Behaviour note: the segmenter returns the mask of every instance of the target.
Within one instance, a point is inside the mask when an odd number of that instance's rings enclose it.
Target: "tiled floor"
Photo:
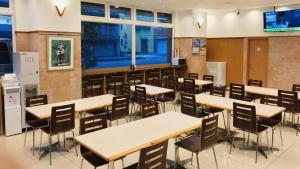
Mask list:
[[[270,154],[266,160],[262,155],[258,155],[258,163],[255,165],[255,151],[244,151],[234,148],[232,154],[229,154],[230,145],[226,143],[219,144],[215,146],[219,167],[221,169],[278,169],[299,169],[300,161],[300,136],[296,137],[295,129],[283,127],[283,132],[284,146],[281,145],[279,134],[279,130],[275,130],[275,145],[280,148],[280,152],[275,152]],[[55,152],[52,154],[53,162],[52,166],[49,165],[49,155],[39,161],[37,153],[34,157],[30,150],[32,142],[32,132],[28,133],[27,145],[25,149],[23,146],[24,134],[22,134],[10,137],[0,137],[0,169],[45,169],[49,168],[56,169],[73,169],[80,168],[81,159],[80,152],[78,158],[75,154],[75,150],[71,148],[70,152],[58,153]],[[200,165],[201,169],[212,169],[216,168],[214,161],[212,150],[208,150],[199,154]],[[125,166],[138,161],[139,154],[136,153],[125,158]],[[168,159],[174,159],[174,140],[169,140]],[[181,159],[190,158],[192,154],[188,152],[181,149],[180,154]],[[197,168],[195,157],[192,165],[188,164],[185,167],[190,169]],[[114,168],[118,169],[122,168],[121,161],[117,161]],[[93,167],[85,161],[83,168],[87,169]],[[262,144],[266,144],[266,134],[262,134]],[[44,135],[43,145],[47,145],[46,135]],[[39,143],[40,132],[38,131],[36,143]],[[173,107],[169,104],[166,109],[172,111]],[[223,123],[222,118],[220,115],[219,122],[220,127]],[[269,138],[271,141],[271,132],[269,132]],[[108,166],[98,167],[105,169]],[[52,138],[56,141],[56,136]],[[76,128],[77,133],[78,135],[78,128]],[[254,136],[250,137],[254,140]],[[176,108],[179,112],[179,107]]]

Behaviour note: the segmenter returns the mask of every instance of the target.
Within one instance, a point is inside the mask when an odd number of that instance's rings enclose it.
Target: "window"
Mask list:
[[[9,6],[9,0],[0,0],[0,7],[4,7],[8,8]]]
[[[97,16],[101,17],[105,17],[105,5],[103,4],[92,3],[86,2],[81,2],[81,14],[84,15]]]
[[[130,8],[120,7],[110,6],[110,17],[113,18],[122,19],[126,19],[130,20],[131,18],[131,10]]]
[[[136,12],[137,21],[141,21],[154,22],[154,12],[150,11],[142,10],[137,9]]]
[[[0,15],[0,56],[0,75],[2,75],[6,73],[11,73],[13,68],[12,63],[12,17],[10,16]]]
[[[164,23],[172,23],[172,14],[167,13],[163,13],[159,12],[157,14],[157,22]]]
[[[132,25],[114,24],[103,23],[87,22],[82,22],[82,34],[81,38],[82,42],[82,61],[84,69],[99,69],[104,68],[125,67],[129,67],[132,63]]]
[[[145,26],[136,26],[136,64],[139,65],[163,64],[169,63],[171,62],[172,48],[172,28],[155,27]]]

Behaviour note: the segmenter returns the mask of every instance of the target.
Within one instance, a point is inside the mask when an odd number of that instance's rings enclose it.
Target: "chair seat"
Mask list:
[[[159,97],[158,96],[157,101],[162,102],[168,102],[173,101],[176,99],[174,98],[169,97],[161,96],[163,97]]]
[[[205,112],[214,114],[215,113],[222,112],[225,110],[223,109],[211,107],[206,107],[208,108],[205,108],[204,112],[205,110]]]
[[[103,165],[108,164],[108,163],[109,162],[104,159],[100,157],[92,152],[88,151],[90,152],[86,152],[82,154],[82,157],[95,167],[98,167]]]
[[[138,163],[134,163],[136,164],[133,164],[124,168],[125,169],[137,169],[138,167]]]
[[[257,125],[256,130],[257,128],[256,132],[249,131],[245,131],[253,134],[258,134],[268,129],[268,127],[261,125]]]
[[[178,145],[177,146],[187,150],[194,153],[198,153],[198,152],[202,151],[201,144],[201,139],[200,137],[195,135],[196,136],[192,136],[182,140],[174,144]]]
[[[274,127],[280,124],[282,122],[274,119],[262,119],[259,121],[259,125],[260,124],[264,126],[270,127]]]
[[[27,124],[33,128],[39,128],[43,127],[48,126],[48,120],[44,119],[38,119],[34,120],[30,120],[26,122]]]
[[[96,115],[101,114],[106,112],[106,109],[104,108],[98,108],[100,109],[95,109],[87,111],[86,113],[93,115]]]

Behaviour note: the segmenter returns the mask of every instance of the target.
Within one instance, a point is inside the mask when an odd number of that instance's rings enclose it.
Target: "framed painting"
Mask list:
[[[74,67],[74,38],[70,37],[62,36],[54,36],[50,35],[52,36],[48,36],[47,40],[48,42],[47,48],[48,54],[47,62],[49,71],[62,70],[66,70],[73,69]]]

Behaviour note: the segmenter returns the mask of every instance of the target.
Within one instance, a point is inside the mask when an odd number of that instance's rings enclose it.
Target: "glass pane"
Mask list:
[[[101,17],[105,17],[105,5],[103,4],[92,3],[86,2],[81,2],[81,14],[84,15],[97,16]]]
[[[0,75],[2,75],[6,73],[10,73],[14,70],[11,69],[13,68],[12,63],[12,20],[11,16],[8,16],[0,15]]]
[[[130,25],[114,24],[102,23],[86,22],[82,22],[82,34],[81,38],[82,42],[82,59],[83,69],[99,69],[104,68],[125,67],[129,67],[132,63],[132,26]]]
[[[126,19],[130,20],[131,18],[131,10],[130,8],[120,7],[117,8],[113,6],[110,6],[110,16],[111,18]]]
[[[137,21],[142,21],[153,22],[154,20],[154,13],[151,11],[141,10],[137,9],[136,11],[137,17]]]
[[[8,9],[9,5],[9,0],[0,0],[0,7],[7,7]]]
[[[172,23],[172,14],[167,13],[163,13],[159,12],[157,14],[157,22],[164,23]]]
[[[172,28],[151,27],[147,26],[136,26],[136,64],[139,65],[163,64],[169,63],[171,62],[172,48]]]

